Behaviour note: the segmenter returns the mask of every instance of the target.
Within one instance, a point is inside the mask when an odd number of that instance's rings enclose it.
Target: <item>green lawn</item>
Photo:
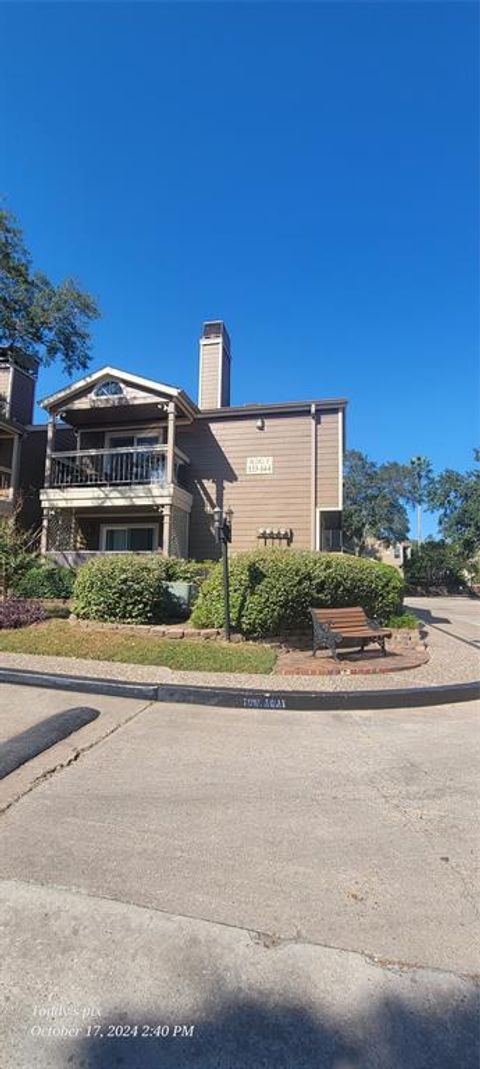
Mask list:
[[[241,672],[266,674],[272,671],[276,660],[275,652],[269,647],[261,644],[229,643],[209,640],[165,639],[123,631],[119,632],[103,630],[83,630],[60,619],[52,619],[47,622],[20,629],[0,631],[0,651],[83,658],[95,660],[164,666],[181,671],[196,671],[236,673]]]

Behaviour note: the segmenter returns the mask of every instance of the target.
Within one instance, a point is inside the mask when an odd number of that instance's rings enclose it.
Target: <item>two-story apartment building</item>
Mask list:
[[[232,544],[233,551],[273,545],[303,549],[341,550],[342,483],[346,400],[336,399],[235,406],[230,404],[230,340],[223,322],[204,323],[200,346],[199,392],[198,405],[181,388],[109,366],[88,375],[39,402],[48,414],[48,427],[32,428],[23,450],[22,483],[31,499],[38,485],[42,519],[42,553],[76,564],[95,553],[146,551],[204,559],[217,556],[212,513],[216,506],[233,511]]]

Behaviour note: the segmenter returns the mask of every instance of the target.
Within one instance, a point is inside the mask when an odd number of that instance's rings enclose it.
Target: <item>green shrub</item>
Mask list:
[[[187,559],[175,558],[167,558],[165,561],[165,576],[168,581],[175,581],[179,580],[191,583],[197,592],[211,573],[217,562],[210,560],[203,561],[201,562]]]
[[[78,572],[74,589],[74,611],[79,617],[97,620],[133,623],[163,623],[179,614],[177,603],[165,586],[168,568],[166,559],[159,555],[146,556],[124,555],[99,557],[83,565]]]
[[[451,593],[460,592],[467,587],[467,583],[465,570],[467,566],[465,557],[459,548],[442,541],[436,541],[432,539],[412,548],[410,559],[405,562],[404,569],[406,587],[413,592],[424,593]]]
[[[394,629],[418,629],[420,625],[420,619],[413,614],[414,613],[405,612],[398,614],[394,614],[390,616],[387,622],[387,627]]]
[[[58,567],[51,565],[35,564],[18,581],[15,586],[15,593],[20,596],[31,598],[68,598],[72,596],[75,579],[75,572],[65,567]]]
[[[404,581],[396,568],[348,555],[308,552],[298,552],[271,549],[232,556],[230,562],[230,599],[232,626],[248,637],[262,637],[310,627],[309,607],[335,607],[362,606],[367,615],[383,623],[401,607]],[[221,565],[216,565],[202,587],[191,617],[192,625],[200,627],[220,627],[223,622],[223,586]]]

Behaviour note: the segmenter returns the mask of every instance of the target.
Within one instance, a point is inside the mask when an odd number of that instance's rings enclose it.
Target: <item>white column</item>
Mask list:
[[[163,554],[168,557],[170,556],[171,524],[172,518],[172,505],[168,503],[163,507],[163,533],[162,544]]]
[[[45,470],[44,485],[47,489],[50,485],[52,460],[52,452],[54,452],[55,446],[56,417],[54,413],[50,414],[47,429],[47,437],[45,463]]]
[[[311,409],[311,459],[310,463],[311,485],[311,549],[313,550],[321,548],[317,544],[316,530],[317,524],[317,419],[316,406],[312,402]]]
[[[48,516],[49,510],[47,506],[43,508],[40,550],[42,557],[46,555],[48,542]]]

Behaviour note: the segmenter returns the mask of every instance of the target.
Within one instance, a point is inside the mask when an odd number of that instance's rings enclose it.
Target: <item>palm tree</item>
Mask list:
[[[428,458],[421,456],[414,456],[407,467],[406,490],[405,498],[416,508],[417,518],[417,544],[421,544],[422,538],[422,508],[427,502],[429,489],[431,486],[433,478],[433,472],[431,463]]]

